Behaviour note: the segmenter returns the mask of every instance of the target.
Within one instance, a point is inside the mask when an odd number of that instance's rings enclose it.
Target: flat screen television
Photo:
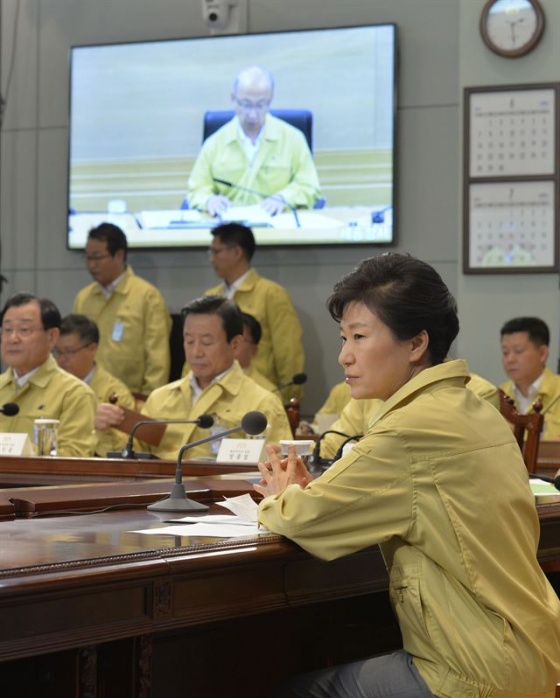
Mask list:
[[[362,245],[387,245],[395,242],[395,169],[397,29],[393,24],[342,28],[189,38],[172,40],[71,47],[68,218],[67,247],[83,250],[89,229],[107,220],[120,226],[126,233],[131,248],[176,248],[207,247],[211,228],[224,220],[237,220],[252,227],[259,246]],[[305,137],[320,186],[306,204],[289,204],[271,217],[263,211],[264,187],[247,186],[247,171],[224,175],[212,160],[212,180],[217,192],[233,202],[220,216],[211,216],[187,187],[203,142],[203,123],[235,108],[291,112],[311,126]],[[269,105],[232,99],[235,77],[254,64],[271,73],[275,89]],[[244,191],[241,205],[234,195]],[[234,121],[223,128],[240,128]],[[292,128],[305,132],[297,123]]]

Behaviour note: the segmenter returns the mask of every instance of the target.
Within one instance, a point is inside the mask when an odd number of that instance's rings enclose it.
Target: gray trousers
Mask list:
[[[302,675],[289,680],[278,687],[274,693],[274,698],[432,698],[433,695],[413,664],[410,656],[403,649],[393,653]]]

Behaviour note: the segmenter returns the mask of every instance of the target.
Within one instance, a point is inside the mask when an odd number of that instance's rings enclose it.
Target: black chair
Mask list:
[[[303,109],[271,109],[270,114],[285,121],[298,129],[302,132],[306,139],[310,150],[313,151],[312,142],[312,128],[313,116],[311,111]],[[230,110],[211,111],[205,111],[203,122],[203,142],[211,135],[234,117],[235,113]]]

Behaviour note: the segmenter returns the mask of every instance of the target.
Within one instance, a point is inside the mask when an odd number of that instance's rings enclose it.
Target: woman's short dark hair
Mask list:
[[[455,299],[435,269],[428,264],[408,255],[389,253],[364,260],[351,272],[336,283],[327,304],[330,314],[337,322],[341,321],[346,306],[353,302],[362,303],[390,329],[395,339],[401,341],[410,340],[425,329],[429,338],[428,351],[432,366],[438,364],[446,358],[451,344],[458,334],[459,324]]]
[[[228,342],[238,335],[243,335],[243,317],[239,308],[235,302],[222,296],[214,295],[209,295],[195,299],[183,307],[181,313],[184,322],[189,314],[216,314],[221,318]]]

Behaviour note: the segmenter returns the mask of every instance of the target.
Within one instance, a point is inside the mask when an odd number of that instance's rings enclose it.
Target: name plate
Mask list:
[[[259,462],[264,460],[264,451],[265,439],[234,439],[224,438],[221,442],[219,450],[216,458],[217,462],[223,463],[240,464],[255,465]]]
[[[19,456],[27,456],[34,455],[35,451],[30,441],[27,433],[8,433],[0,432],[0,455]]]

